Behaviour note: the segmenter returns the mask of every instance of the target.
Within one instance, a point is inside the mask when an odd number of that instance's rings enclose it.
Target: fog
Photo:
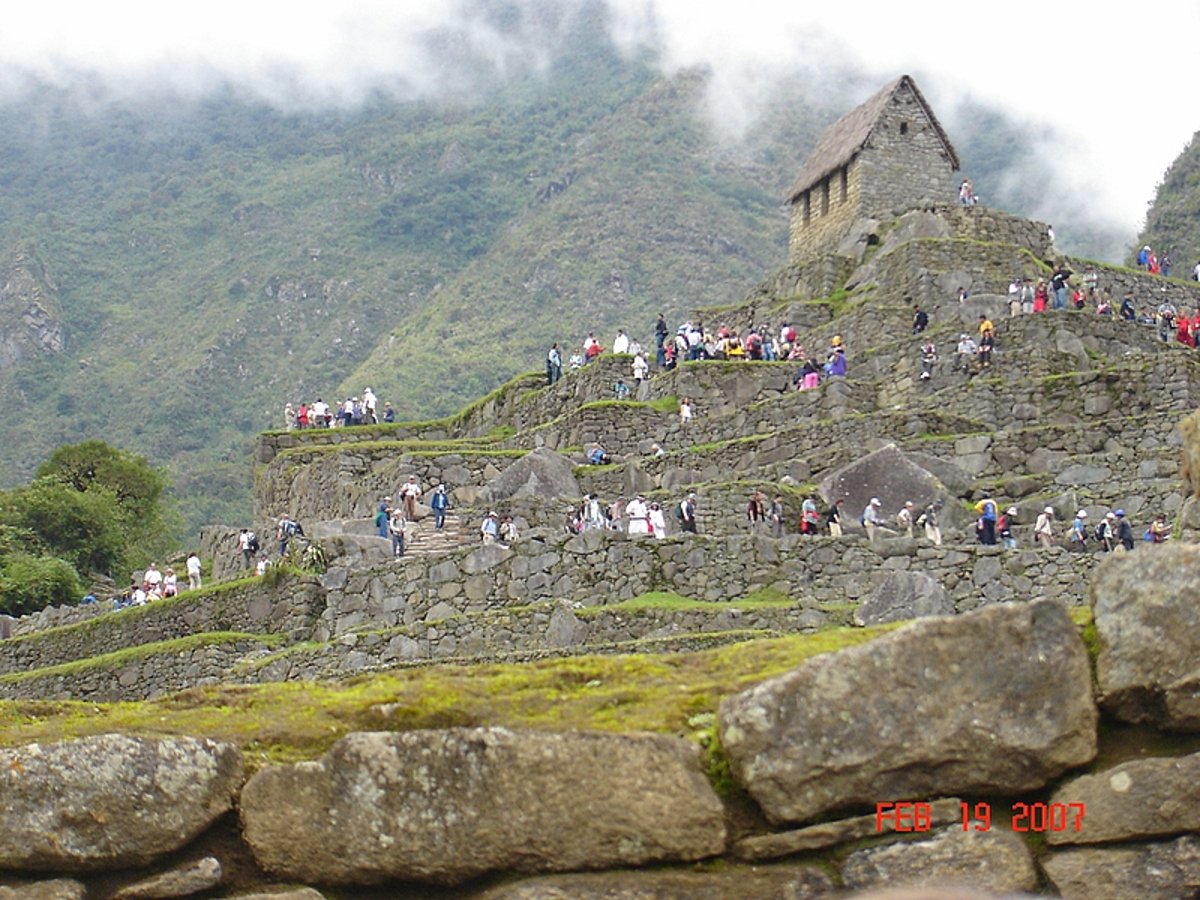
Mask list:
[[[962,103],[989,105],[1028,125],[1035,153],[1015,168],[1054,173],[1034,215],[1053,222],[1081,214],[1134,235],[1161,176],[1199,127],[1188,41],[1200,32],[1200,5],[1191,0],[1162,0],[1148,13],[1081,2],[981,4],[863,2],[852,7],[757,0],[702,5],[690,0],[607,0],[607,35],[629,53],[651,53],[665,71],[704,65],[712,72],[708,111],[715,133],[732,140],[754,125],[765,98],[782,81],[803,84],[807,97],[843,108],[901,73],[913,74],[953,138]],[[282,108],[347,106],[379,91],[401,97],[463,101],[506,78],[537,71],[550,63],[578,16],[593,13],[602,0],[344,0],[336,4],[302,5],[274,0],[178,2],[52,0],[6,10],[6,27],[0,35],[0,91],[20,91],[32,78],[86,91],[95,101],[167,92],[193,97],[229,85]]]

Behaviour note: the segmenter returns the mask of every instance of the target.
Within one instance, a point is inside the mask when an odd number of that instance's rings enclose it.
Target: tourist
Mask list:
[[[177,577],[172,567],[168,567],[165,571],[162,583],[162,597],[167,598],[177,596],[178,591]]]
[[[1036,540],[1045,550],[1054,546],[1054,527],[1055,513],[1052,507],[1046,506],[1037,518],[1034,527],[1034,535]]]
[[[680,423],[682,427],[687,427],[692,420],[694,414],[691,400],[687,397],[682,397],[679,402],[679,411]]]
[[[605,528],[606,522],[603,507],[596,493],[592,493],[584,500],[584,508],[582,530],[597,530]]]
[[[1150,542],[1157,544],[1166,542],[1170,537],[1170,527],[1167,521],[1167,517],[1165,513],[1159,513],[1151,524],[1147,532]]]
[[[1012,530],[1013,521],[1018,514],[1018,510],[1014,507],[1009,507],[1004,514],[1001,515],[997,522],[997,532],[1005,549],[1017,549],[1017,542]]]
[[[270,565],[270,561],[265,553],[260,556],[257,562],[255,569],[255,574],[260,577],[264,575]]]
[[[614,398],[619,401],[623,401],[628,400],[631,394],[631,389],[619,375],[613,387]]]
[[[388,523],[392,508],[391,505],[392,499],[390,496],[386,496],[378,503],[376,512],[373,520],[376,530],[377,535],[382,538],[387,538],[389,535],[389,528]]]
[[[830,536],[836,538],[841,537],[843,533],[843,509],[845,502],[845,497],[838,497],[830,506],[827,511],[825,517]]]
[[[1032,314],[1034,311],[1036,292],[1029,278],[1022,279],[1021,292],[1021,311],[1023,315],[1028,314]]]
[[[860,521],[864,528],[869,541],[874,543],[877,534],[894,536],[895,532],[885,526],[880,511],[882,505],[879,498],[873,496],[865,508]]]
[[[609,456],[598,442],[594,442],[588,453],[587,458],[588,463],[592,465],[606,465],[611,461]]]
[[[769,512],[769,519],[772,529],[772,536],[776,538],[782,538],[784,531],[784,507],[782,495],[776,494],[772,502]]]
[[[559,345],[556,341],[548,352],[546,362],[547,385],[553,385],[562,378],[562,357]]]
[[[919,306],[914,306],[914,315],[912,325],[912,334],[916,335],[925,331],[929,323],[929,318],[927,313]]]
[[[909,538],[913,538],[914,518],[914,503],[911,501],[906,501],[905,505],[900,509],[896,515],[897,530]]]
[[[623,329],[618,329],[617,333],[612,345],[612,353],[624,355],[629,353],[630,341]]]
[[[430,505],[435,517],[435,529],[442,529],[444,525],[446,512],[449,506],[449,498],[445,484],[441,482],[435,490],[431,498]]]
[[[285,430],[290,432],[296,428],[297,424],[297,414],[291,402],[287,402],[284,409]]]
[[[956,350],[956,369],[965,375],[973,371],[978,354],[978,346],[968,333],[961,333]]]
[[[1128,552],[1133,550],[1134,544],[1134,537],[1132,527],[1129,522],[1123,509],[1118,509],[1113,512],[1117,522],[1117,537],[1118,545],[1117,550]]]
[[[1073,521],[1070,532],[1070,541],[1071,549],[1081,552],[1085,552],[1087,548],[1087,534],[1086,521],[1088,514],[1086,510],[1078,510]]]
[[[387,525],[391,543],[393,558],[400,558],[404,555],[406,547],[406,521],[402,508],[397,507],[391,510]]]
[[[920,377],[921,380],[931,380],[938,359],[936,345],[931,341],[926,341],[921,348],[921,359],[922,371]]]
[[[506,546],[510,546],[518,540],[519,536],[519,532],[516,524],[511,515],[504,518],[499,527],[499,540],[502,545]]]
[[[1096,527],[1095,536],[1103,552],[1111,552],[1116,544],[1116,519],[1115,512],[1109,511]]]
[[[624,510],[628,525],[628,533],[630,537],[645,535],[652,533],[649,515],[649,509],[643,495],[639,494],[629,501]]]
[[[497,513],[490,510],[480,526],[481,542],[486,545],[496,543],[499,532],[499,525]]]
[[[650,504],[649,518],[652,531],[656,539],[664,539],[666,535],[665,517],[661,505],[657,502]]]
[[[649,364],[643,353],[639,352],[634,356],[631,366],[632,370],[632,376],[639,389],[643,381],[647,381],[649,369]]]
[[[400,491],[405,511],[405,516],[408,521],[416,521],[417,517],[417,504],[422,495],[422,491],[415,475],[410,475],[406,483]]]
[[[693,534],[697,534],[696,507],[696,497],[694,493],[689,493],[685,499],[678,506],[676,512],[682,531]]]
[[[820,519],[815,495],[810,494],[802,501],[800,528],[800,533],[804,535],[815,536],[819,533]]]
[[[189,590],[197,590],[201,588],[201,561],[197,552],[193,550],[189,555],[186,562],[186,569],[188,577],[188,584]]]
[[[981,500],[976,504],[975,509],[979,516],[977,524],[977,533],[981,544],[989,546],[996,544],[996,523],[998,516],[997,506],[995,502],[987,491],[983,491]]]
[[[916,525],[923,526],[926,537],[936,546],[940,546],[942,542],[942,536],[938,520],[938,515],[943,503],[939,500],[935,500],[926,506],[916,521]]]
[[[765,496],[761,490],[755,489],[751,494],[747,506],[746,512],[749,523],[752,530],[756,530],[758,525],[766,519]]]
[[[1053,307],[1056,311],[1066,309],[1068,284],[1070,278],[1073,273],[1061,265],[1055,267],[1051,280],[1050,285],[1054,298]]]

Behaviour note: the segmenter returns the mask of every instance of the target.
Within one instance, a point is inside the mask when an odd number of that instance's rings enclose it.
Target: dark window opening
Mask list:
[[[908,123],[903,121],[900,125],[900,134],[905,136],[908,132]]]
[[[843,204],[848,201],[848,167],[842,167],[840,174],[840,199]]]

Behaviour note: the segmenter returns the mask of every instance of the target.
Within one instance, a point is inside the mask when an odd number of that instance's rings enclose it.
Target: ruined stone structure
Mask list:
[[[889,218],[913,208],[948,205],[956,195],[954,176],[960,165],[954,148],[913,80],[906,74],[887,85],[854,110],[839,119],[822,134],[787,196],[792,208],[789,241],[789,259],[794,263],[833,251],[859,219]]]

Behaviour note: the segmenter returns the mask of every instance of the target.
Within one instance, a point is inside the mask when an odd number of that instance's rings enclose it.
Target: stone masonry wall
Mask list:
[[[111,611],[107,602],[78,610],[98,610],[96,615],[79,614],[79,621],[43,631],[21,628],[15,638],[0,642],[0,676],[99,656],[122,649],[209,632],[239,632],[253,634],[283,634],[294,640],[308,638],[325,607],[325,591],[312,578],[288,578],[271,587],[258,580],[249,580],[182,594],[177,598],[153,602],[144,606]]]

